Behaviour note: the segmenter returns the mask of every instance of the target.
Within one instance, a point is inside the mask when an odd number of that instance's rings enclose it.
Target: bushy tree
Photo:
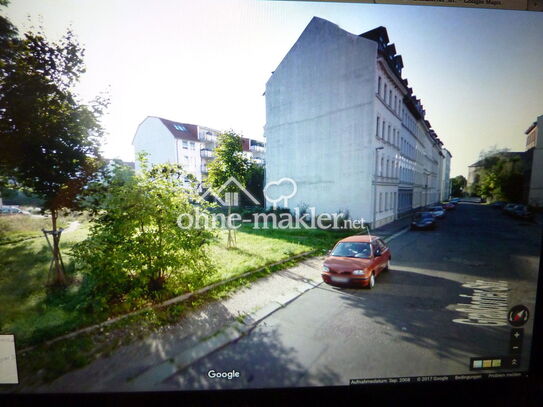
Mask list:
[[[462,197],[467,184],[467,181],[465,177],[461,175],[459,175],[451,179],[451,195],[454,197]]]
[[[231,177],[235,178],[244,188],[247,184],[250,172],[251,164],[249,159],[243,155],[243,145],[241,136],[232,131],[228,131],[219,135],[218,140],[218,145],[215,151],[215,158],[208,166],[209,173],[206,182],[216,193],[222,188]],[[228,228],[227,248],[235,247],[236,243],[236,237],[235,230]],[[236,184],[230,183],[219,193],[223,199],[228,192],[239,192]],[[228,217],[231,212],[229,206]]]
[[[479,180],[473,186],[474,192],[483,197],[495,200],[504,200],[514,202],[519,202],[523,200],[524,167],[523,161],[517,156],[512,156],[498,153],[487,157],[483,161],[482,168],[479,172]]]
[[[241,136],[232,131],[222,132],[218,137],[218,143],[217,147],[214,151],[215,155],[215,159],[208,165],[208,173],[207,184],[217,190],[231,177],[236,178],[242,185],[246,185],[248,178],[251,164],[249,159],[243,155],[243,145]],[[223,192],[236,192],[238,188],[234,185],[230,184]]]
[[[118,166],[99,184],[92,187],[88,194],[98,199],[86,199],[91,208],[92,224],[88,238],[75,246],[73,251],[76,261],[76,266],[85,276],[84,290],[89,298],[88,304],[95,309],[102,309],[113,304],[126,303],[128,307],[169,294],[192,290],[202,285],[212,272],[205,245],[215,236],[213,230],[205,226],[206,204],[195,191],[195,181],[178,165],[165,164],[149,167],[145,160],[141,158],[141,172],[130,176]],[[181,228],[178,223],[180,215],[185,215],[184,222],[190,218],[195,220],[193,224],[183,223],[185,227]],[[196,217],[197,210],[204,216]]]
[[[61,210],[76,208],[77,198],[86,184],[94,177],[100,165],[99,142],[103,132],[98,119],[108,101],[98,99],[87,106],[78,100],[72,89],[85,69],[83,61],[84,51],[70,30],[57,42],[48,41],[42,32],[26,32],[22,38],[17,37],[13,27],[4,19],[0,19],[0,54],[2,58],[0,65],[0,144],[2,151],[0,155],[0,182],[30,193],[43,200],[43,208],[50,212],[52,221],[53,253],[55,275],[54,282],[60,285],[66,283],[60,256],[57,218]]]

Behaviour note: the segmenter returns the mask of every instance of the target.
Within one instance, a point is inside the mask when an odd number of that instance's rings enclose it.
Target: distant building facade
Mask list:
[[[443,151],[444,156],[442,174],[441,178],[442,182],[441,193],[441,200],[448,200],[451,195],[451,188],[450,169],[452,154],[448,150],[444,148]]]
[[[538,117],[536,121],[531,124],[525,132],[526,138],[525,146],[527,150],[519,152],[502,152],[496,153],[502,156],[509,158],[517,157],[522,163],[523,171],[522,194],[519,198],[522,202],[534,206],[543,207],[543,115]],[[483,169],[484,160],[480,160],[468,167],[468,175],[467,184],[468,188],[472,186],[480,181],[481,170]]]
[[[323,19],[314,17],[266,83],[266,181],[275,181],[287,177],[296,181],[298,190],[295,197],[288,202],[289,207],[307,205],[316,208],[317,213],[347,210],[353,218],[362,218],[375,227],[386,224],[423,206],[437,202],[442,198],[444,183],[443,178],[450,167],[450,157],[447,165],[443,145],[425,118],[425,110],[402,75],[403,62],[394,45],[390,44],[386,28],[380,27],[359,35],[354,35]]]
[[[200,181],[206,178],[208,171],[207,166],[215,157],[214,151],[217,146],[219,131],[205,126],[172,121],[162,118],[149,116],[138,127],[132,143],[136,153],[147,152],[149,164],[172,163],[181,164],[187,171],[192,174]],[[254,139],[242,138],[243,152],[249,158],[260,164],[264,164],[265,143]],[[136,171],[139,165],[136,161]]]

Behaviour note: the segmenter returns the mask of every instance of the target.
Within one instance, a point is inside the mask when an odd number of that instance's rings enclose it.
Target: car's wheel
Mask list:
[[[372,273],[370,277],[369,283],[367,287],[369,288],[367,289],[372,289],[375,285],[375,275],[372,271]]]

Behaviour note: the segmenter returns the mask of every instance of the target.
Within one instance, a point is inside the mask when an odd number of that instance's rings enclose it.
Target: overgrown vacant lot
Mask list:
[[[0,314],[0,334],[11,333],[16,335],[18,348],[35,344],[87,325],[106,319],[110,315],[89,315],[78,309],[81,297],[79,292],[81,277],[74,269],[70,255],[70,248],[88,235],[89,223],[83,223],[78,229],[62,234],[61,248],[68,274],[74,280],[66,290],[51,290],[46,288],[51,253],[44,238],[40,237],[16,243],[0,245],[0,303],[2,307]],[[237,233],[237,248],[226,249],[226,231],[221,231],[215,242],[209,247],[211,260],[218,271],[206,282],[208,284],[252,270],[258,269],[300,253],[316,249],[328,249],[339,239],[355,232],[316,230],[275,230],[253,229],[251,225],[245,223]]]
[[[51,230],[51,219],[47,217],[23,215],[11,215],[9,216],[0,216],[0,244],[15,242],[24,240],[31,237],[36,237],[43,236],[41,229]],[[58,227],[66,227],[71,219],[61,218],[60,217]]]

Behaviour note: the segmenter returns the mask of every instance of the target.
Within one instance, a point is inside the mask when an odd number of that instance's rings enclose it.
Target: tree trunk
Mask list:
[[[55,210],[51,210],[52,222],[52,227],[53,233],[52,232],[53,241],[53,257],[55,276],[53,283],[55,285],[63,286],[66,284],[66,280],[64,272],[63,264],[61,263],[59,243],[60,239],[60,235],[58,234],[57,225],[58,212]]]
[[[231,208],[229,205],[228,208],[227,225],[228,229],[227,248],[228,249],[233,248],[236,246],[235,237],[232,232],[232,227],[231,229],[230,224]]]

